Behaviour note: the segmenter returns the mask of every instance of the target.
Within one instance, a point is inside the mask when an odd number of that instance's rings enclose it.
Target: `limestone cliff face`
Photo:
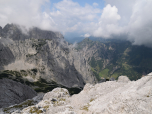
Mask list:
[[[94,61],[102,60],[102,69],[104,69],[113,59],[114,58],[113,55],[114,54],[116,49],[112,48],[112,44],[109,44],[108,46],[103,43],[95,42],[97,41],[92,41],[88,38],[86,38],[81,42],[79,43],[77,48],[82,54],[83,52],[83,55],[88,62],[90,62],[92,58],[92,57],[96,60]]]
[[[11,105],[18,104],[28,99],[30,99],[36,96],[37,94],[34,90],[27,86],[17,82],[13,81],[9,79],[0,79],[0,108],[5,107],[7,107]]]
[[[2,56],[0,59],[1,64],[0,67],[1,70],[13,70],[17,71],[26,70],[30,70],[30,69],[35,71],[34,74],[29,74],[25,78],[30,77],[34,80],[36,80],[40,78],[46,79],[48,82],[52,80],[60,84],[64,85],[68,87],[83,87],[85,83],[93,83],[97,82],[95,77],[92,73],[90,67],[84,58],[82,54],[78,52],[70,46],[68,44],[60,33],[56,32],[46,31],[41,30],[37,28],[34,28],[29,31],[25,34],[16,25],[10,24],[12,25],[7,25],[2,29],[0,30],[1,36],[0,51],[1,49],[0,54]]]

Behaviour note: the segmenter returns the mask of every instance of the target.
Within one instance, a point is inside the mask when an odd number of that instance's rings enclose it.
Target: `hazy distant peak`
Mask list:
[[[0,36],[4,38],[10,38],[14,40],[22,40],[34,38],[35,39],[55,39],[57,38],[62,39],[64,38],[62,34],[58,32],[56,32],[45,30],[41,30],[40,28],[34,27],[30,29],[25,29],[27,28],[21,25],[12,24],[8,24],[4,26],[5,27],[0,29],[1,30],[0,33],[1,33]]]

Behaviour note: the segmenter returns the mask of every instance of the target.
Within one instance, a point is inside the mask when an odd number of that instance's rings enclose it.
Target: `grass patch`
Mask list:
[[[33,88],[35,88],[33,89],[37,92],[41,92],[45,93],[53,90],[53,89],[58,87],[65,88],[68,90],[70,95],[77,94],[83,89],[81,88],[69,88],[57,83],[53,81],[47,82],[45,79],[41,78],[37,81],[35,82],[31,82],[26,79],[25,79],[22,77],[26,74],[27,75],[29,73],[31,73],[32,76],[30,77],[33,77],[33,74],[37,72],[37,69],[31,69],[33,70],[24,71],[26,70],[14,71],[9,70],[1,71],[0,74],[0,79],[7,78],[13,80],[17,82],[22,82],[20,83],[25,84]]]
[[[34,107],[32,108],[31,108],[29,112],[32,113],[34,113],[38,114],[43,113],[43,111],[38,109],[39,108]]]
[[[6,113],[11,113],[9,112],[13,109],[17,110],[15,109],[22,109],[26,107],[34,105],[33,100],[28,100],[24,102],[17,105],[12,106],[12,107],[5,108],[2,110]]]
[[[119,73],[115,73],[110,76],[116,79],[121,75]]]
[[[87,111],[90,109],[88,109],[90,105],[88,104],[79,109]]]
[[[95,100],[94,98],[91,98],[90,101],[91,102]]]
[[[102,70],[99,74],[100,78],[101,77],[107,78],[109,73],[109,69],[106,69]]]
[[[49,107],[49,105],[47,105],[43,107],[46,111]]]

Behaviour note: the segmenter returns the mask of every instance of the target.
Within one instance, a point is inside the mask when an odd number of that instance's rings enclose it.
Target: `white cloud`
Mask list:
[[[101,16],[101,23],[111,24],[115,23],[122,18],[120,16],[118,13],[118,9],[114,6],[112,7],[109,3],[103,10],[103,12]]]
[[[103,37],[108,38],[112,35],[115,34],[119,34],[121,32],[121,28],[118,26],[118,22],[121,18],[121,17],[118,13],[118,9],[114,6],[112,7],[109,3],[103,10],[101,17],[99,20],[98,27],[94,30],[93,35],[99,37]]]
[[[85,38],[88,37],[92,36],[91,35],[87,33],[87,34],[84,35]]]
[[[150,0],[129,0],[125,1],[115,0],[116,1],[110,0],[105,0],[107,4],[115,5],[118,9],[118,12],[121,16],[121,20],[119,22],[119,27],[122,27],[123,31],[124,34],[128,33],[128,40],[132,41],[134,44],[139,45],[144,45],[152,47],[152,28],[152,14],[151,16],[150,11],[152,11],[152,1]]]
[[[143,44],[148,45],[152,47],[152,19],[152,14],[151,16],[150,11],[152,11],[152,1],[150,0],[141,0],[137,2],[136,3],[133,8],[133,12],[131,16],[130,21],[128,26],[129,38],[134,40],[134,44],[138,44],[139,45]]]
[[[79,3],[74,2],[71,0],[64,0],[55,4],[54,5],[54,6],[56,10],[52,11],[50,14],[50,16],[56,21],[54,22],[58,24],[58,29],[64,33],[69,32],[84,32],[82,28],[84,26],[88,24],[92,21],[93,21],[98,18],[98,15],[97,14],[101,13],[101,9],[95,8],[94,7],[87,4],[83,7],[78,4]]]
[[[45,13],[42,12],[42,7],[44,10],[44,6],[46,7],[47,5],[45,4],[50,4],[49,1],[49,0],[17,0],[1,0],[0,3],[0,24],[1,26],[5,26],[8,23],[13,23],[23,25],[27,27],[28,28],[33,27],[31,26],[36,26],[45,29],[54,29],[54,24],[50,18],[51,17],[46,16]],[[48,25],[49,23],[49,27]]]
[[[142,45],[142,44],[150,46],[152,43],[152,16],[149,11],[152,11],[152,0],[128,0],[124,1],[120,0],[105,0],[105,7],[102,9],[97,8],[98,3],[93,3],[92,6],[87,4],[84,6],[80,6],[80,4],[71,0],[63,0],[59,2],[54,4],[50,11],[50,4],[49,0],[11,0],[0,0],[0,25],[3,26],[9,23],[14,23],[24,25],[28,28],[34,26],[42,28],[40,29],[52,30],[56,30],[60,31],[64,34],[68,33],[68,32],[87,35],[106,38],[110,38],[114,36],[118,36],[123,34],[128,36],[128,40],[132,41],[136,44]]]
[[[98,3],[94,2],[93,5],[95,7],[99,6],[98,5]]]

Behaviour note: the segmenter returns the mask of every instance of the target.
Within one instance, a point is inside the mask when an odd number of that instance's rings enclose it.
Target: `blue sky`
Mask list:
[[[87,4],[92,5],[94,3],[98,3],[100,8],[103,8],[105,4],[105,1],[103,0],[73,0],[73,2],[77,2],[78,3],[82,6],[85,6]],[[51,3],[57,3],[63,0],[50,0]]]
[[[57,31],[61,32],[64,36],[69,38],[80,37],[84,38],[85,37],[101,37],[106,39],[111,38],[119,38],[126,39],[133,42],[133,44],[151,46],[152,42],[152,16],[150,11],[152,11],[152,0],[12,0],[0,0],[0,26],[4,27],[8,23],[13,23],[24,26],[28,29],[32,27],[38,27],[45,30]]]
[[[71,0],[74,2],[79,4],[80,6],[85,7],[86,5],[90,5],[91,6],[95,5],[96,8],[103,9],[105,6],[105,1],[103,0]],[[82,37],[82,35],[74,32],[75,33],[67,32],[67,33],[63,35],[68,38],[75,36],[73,37]],[[63,0],[50,0],[50,4],[51,2],[50,7],[52,10],[54,8],[54,4],[56,4],[62,1]],[[97,14],[99,16],[102,14]]]

